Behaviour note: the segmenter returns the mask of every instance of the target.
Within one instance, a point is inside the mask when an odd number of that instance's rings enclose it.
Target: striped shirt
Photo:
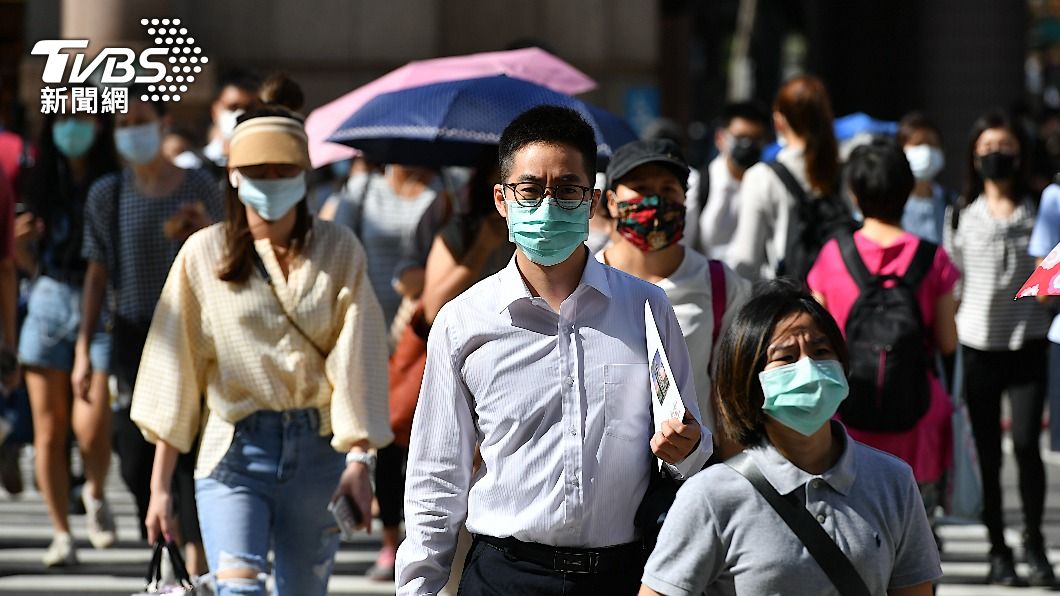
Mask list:
[[[944,230],[944,244],[954,263],[963,272],[962,280],[955,289],[955,295],[960,301],[956,319],[959,341],[970,348],[981,350],[1012,351],[1021,349],[1026,341],[1045,338],[1050,320],[1046,310],[1034,299],[1014,300],[1015,295],[1036,267],[1035,258],[1029,255],[1028,248],[1036,216],[1035,207],[1029,199],[1024,199],[1011,216],[1004,220],[996,219],[990,212],[985,199],[981,196],[961,211],[957,231],[948,224]],[[946,221],[951,221],[949,208]]]
[[[396,195],[386,177],[375,174],[352,177],[339,195],[341,200],[334,221],[352,228],[361,241],[368,258],[367,274],[382,308],[385,324],[389,327],[397,311],[402,299],[393,286],[393,282],[406,268],[426,265],[426,257],[435,232],[442,222],[446,197],[433,185],[415,197],[405,198]],[[426,235],[426,245],[421,239],[421,227]]]
[[[168,239],[163,232],[163,225],[184,206],[201,202],[211,220],[220,221],[224,216],[218,185],[205,169],[184,171],[182,184],[170,195],[163,197],[145,197],[137,190],[132,170],[127,168],[120,172],[102,177],[93,184],[88,193],[84,215],[85,224],[82,251],[83,258],[101,264],[109,269],[117,263],[118,272],[111,272],[110,282],[118,282],[117,314],[131,321],[146,323],[151,320],[169,269],[181,246],[181,241]],[[115,219],[115,191],[120,191],[120,212]],[[118,231],[113,229],[116,219],[118,223]]]
[[[602,547],[634,541],[634,515],[646,491],[653,459],[650,447],[653,427],[643,303],[651,304],[676,383],[688,411],[700,421],[691,366],[679,324],[662,289],[605,265],[589,257],[580,284],[555,313],[542,298],[532,297],[513,259],[504,270],[480,282],[442,308],[430,332],[424,381],[413,425],[407,473],[405,510],[407,537],[399,549],[397,561],[398,595],[437,593],[447,582],[460,526],[465,520],[469,532],[555,546]],[[702,468],[711,451],[711,434],[704,428],[700,447],[672,470],[687,476]],[[482,466],[471,474],[476,443],[480,445]]]
[[[235,423],[254,412],[318,408],[321,436],[332,435],[331,443],[338,452],[348,451],[352,444],[365,439],[378,448],[392,439],[388,418],[386,345],[380,310],[367,280],[365,254],[351,232],[335,224],[317,221],[303,251],[292,264],[286,281],[268,239],[257,240],[254,245],[275,285],[276,295],[256,271],[245,283],[220,281],[216,273],[224,251],[224,225],[217,224],[191,235],[178,255],[167,278],[148,336],[137,378],[151,381],[136,383],[130,416],[149,441],[163,440],[183,452],[190,450],[197,432],[204,426],[195,477],[207,476],[225,454],[232,440]],[[287,319],[285,308],[312,340],[312,344]],[[323,357],[313,344],[327,353]]]

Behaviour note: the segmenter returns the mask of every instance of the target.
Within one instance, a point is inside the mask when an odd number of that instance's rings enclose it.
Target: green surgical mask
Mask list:
[[[513,201],[507,201],[509,238],[532,262],[544,266],[551,266],[563,262],[588,238],[589,202],[584,200],[577,208],[568,210],[561,207],[551,198],[543,200],[537,207],[524,207]]]
[[[835,360],[816,360],[806,357],[797,362],[761,372],[759,378],[765,399],[762,408],[768,415],[784,425],[806,436],[811,436],[834,416],[841,402],[847,397],[849,389],[845,373],[841,364]]]

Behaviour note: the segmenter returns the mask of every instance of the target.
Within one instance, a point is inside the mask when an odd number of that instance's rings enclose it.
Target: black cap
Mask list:
[[[614,189],[616,182],[634,169],[644,164],[655,163],[671,169],[682,185],[686,185],[690,170],[681,152],[680,148],[674,141],[667,139],[637,140],[622,146],[614,152],[606,169],[607,189]]]

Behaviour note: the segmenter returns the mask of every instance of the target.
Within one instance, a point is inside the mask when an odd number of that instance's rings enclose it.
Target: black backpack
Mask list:
[[[833,237],[850,233],[858,227],[848,206],[836,195],[827,195],[810,198],[789,169],[777,161],[765,162],[778,177],[795,200],[796,209],[789,228],[784,255],[777,268],[777,277],[784,276],[804,283],[807,276],[824,244]]]
[[[856,248],[852,233],[836,236],[844,263],[859,289],[859,294],[850,311],[845,329],[850,361],[849,381],[850,395],[838,408],[844,423],[854,428],[871,431],[898,432],[910,430],[928,410],[932,398],[928,373],[933,363],[927,351],[928,341],[922,315],[915,292],[931,267],[937,250],[937,245],[921,240],[905,275],[871,275]]]

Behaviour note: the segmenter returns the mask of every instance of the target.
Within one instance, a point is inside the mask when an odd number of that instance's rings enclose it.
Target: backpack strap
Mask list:
[[[754,462],[745,451],[724,462],[731,468],[748,480],[799,539],[842,596],[869,596],[871,593],[851,561],[835,542],[803,505],[791,496],[782,496],[768,481]]]
[[[713,321],[712,342],[712,346],[716,346],[720,333],[721,324],[726,307],[727,292],[724,266],[721,261],[712,259],[708,261],[712,300]]]
[[[787,167],[778,161],[774,160],[765,163],[777,176],[791,195],[795,198],[797,204],[805,204],[809,202],[810,198],[805,190]]]
[[[914,289],[918,287],[923,279],[930,270],[933,264],[938,247],[937,245],[928,241],[920,239],[915,254],[906,271],[902,276],[903,281]]]
[[[838,243],[842,259],[847,270],[850,274],[859,289],[863,290],[872,284],[876,276],[870,273],[859,253],[854,239],[853,232],[848,234],[838,234],[834,237]]]

